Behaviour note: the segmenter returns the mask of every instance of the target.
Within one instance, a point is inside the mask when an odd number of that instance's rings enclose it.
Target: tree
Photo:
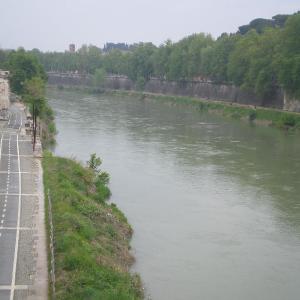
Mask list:
[[[145,81],[149,80],[152,75],[154,74],[153,55],[156,49],[156,47],[151,43],[140,43],[133,51],[129,57],[129,66],[128,75],[133,81],[137,81],[137,79],[142,77]]]
[[[236,85],[248,90],[252,90],[257,94],[265,98],[273,96],[273,94],[277,86],[277,78],[274,63],[277,51],[279,29],[268,28],[262,34],[258,34],[256,31],[252,30],[238,40],[234,49],[229,57],[228,72],[228,76]]]
[[[90,159],[87,162],[87,167],[91,170],[92,170],[95,175],[95,181],[96,183],[99,182],[102,184],[108,184],[109,180],[109,174],[106,172],[101,170],[100,167],[102,163],[102,162],[101,158],[96,156],[96,153],[94,153],[90,155]]]
[[[264,97],[272,97],[278,85],[277,75],[274,63],[277,54],[278,40],[278,29],[269,28],[265,30],[265,32],[258,37],[256,48],[254,50],[250,59],[250,63],[248,73],[244,85],[254,90],[255,93]]]
[[[170,57],[173,47],[172,40],[168,40],[158,48],[153,55],[153,59],[154,75],[159,78],[164,79],[166,78],[166,75],[169,71],[169,61]]]
[[[13,51],[9,54],[8,61],[8,65],[10,72],[10,84],[12,91],[20,95],[23,95],[25,91],[25,82],[29,80],[34,77],[39,77],[45,81],[47,77],[43,69],[42,65],[38,62],[36,57],[30,53],[26,53],[23,48],[17,51]]]
[[[42,113],[46,106],[45,91],[45,83],[42,78],[38,77],[33,77],[25,82],[24,87],[25,92],[24,97],[25,102],[28,104],[32,113],[33,121],[33,150],[35,150],[36,141],[37,129],[37,118],[41,116]]]
[[[100,68],[102,69],[96,69],[96,70],[93,76],[93,83],[95,87],[100,87],[104,84],[106,73],[106,72],[104,68]]]
[[[240,86],[244,84],[247,80],[248,73],[251,61],[251,58],[257,46],[258,42],[258,35],[256,31],[252,30],[249,32],[239,40],[231,53],[230,52],[228,67],[228,76],[229,80],[233,82],[235,85]]]
[[[240,35],[229,35],[225,33],[219,37],[213,45],[206,48],[202,49],[201,54],[201,70],[202,74],[208,77],[212,80],[219,83],[225,82],[229,82],[228,75],[228,69],[229,57],[236,45],[236,44],[241,37]]]
[[[214,41],[210,35],[206,35],[203,33],[199,33],[201,34],[195,34],[189,37],[188,42],[187,40],[188,45],[187,46],[188,50],[187,51],[188,59],[186,63],[187,65],[187,77],[191,79],[201,74],[201,64],[202,58],[201,53],[202,49],[204,49],[213,45]]]
[[[300,97],[300,32],[300,13],[292,16],[286,21],[286,25],[280,35],[280,40],[278,50],[278,56],[276,61],[276,65],[279,81],[282,86],[291,96]]]

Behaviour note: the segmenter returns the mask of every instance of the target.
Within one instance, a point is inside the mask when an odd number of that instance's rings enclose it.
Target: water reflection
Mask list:
[[[145,99],[104,97],[88,95],[72,92],[50,90],[48,95],[57,114],[57,122],[59,131],[57,153],[69,156],[73,155],[85,162],[90,152],[97,152],[104,160],[104,166],[112,175],[113,200],[124,210],[135,230],[133,242],[137,263],[134,267],[142,276],[153,299],[298,299],[300,264],[300,156],[300,135],[290,135],[271,128],[257,127],[202,113],[185,106]]]

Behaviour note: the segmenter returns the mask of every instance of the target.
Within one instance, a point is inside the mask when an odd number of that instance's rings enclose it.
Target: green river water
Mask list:
[[[86,161],[94,151],[104,160],[103,167],[111,176],[112,200],[124,211],[135,232],[131,243],[136,260],[132,270],[140,273],[146,288],[146,295],[155,300],[197,300],[277,300],[300,300],[300,135],[287,133],[276,129],[256,126],[200,112],[188,106],[135,98],[91,95],[73,91],[48,90],[48,97],[55,112],[58,130],[56,154]]]

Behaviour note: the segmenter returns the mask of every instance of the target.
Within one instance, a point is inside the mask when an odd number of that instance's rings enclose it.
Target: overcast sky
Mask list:
[[[75,43],[77,47],[84,43],[97,45],[102,47],[105,42],[125,42],[130,43],[142,41],[150,41],[158,45],[168,39],[176,41],[187,35],[197,32],[211,33],[215,38],[223,32],[235,32],[240,25],[248,24],[252,19],[260,17],[269,18],[280,13],[293,13],[300,10],[300,0],[175,0],[45,0],[0,0],[1,15],[0,20],[0,48],[15,48],[22,46],[27,49],[38,48],[42,50],[65,50],[70,43]]]

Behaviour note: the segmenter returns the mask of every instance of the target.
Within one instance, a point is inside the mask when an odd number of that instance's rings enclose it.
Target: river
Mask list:
[[[136,259],[133,270],[141,274],[148,295],[154,300],[217,300],[261,300],[298,300],[300,296],[300,135],[287,133],[273,128],[250,125],[242,122],[200,112],[188,106],[130,97],[117,97],[93,95],[72,91],[51,90],[47,91],[49,100],[55,112],[58,131],[56,154],[86,161],[91,153],[96,152],[103,160],[103,168],[111,174],[112,200],[124,211],[135,231],[131,245]]]

